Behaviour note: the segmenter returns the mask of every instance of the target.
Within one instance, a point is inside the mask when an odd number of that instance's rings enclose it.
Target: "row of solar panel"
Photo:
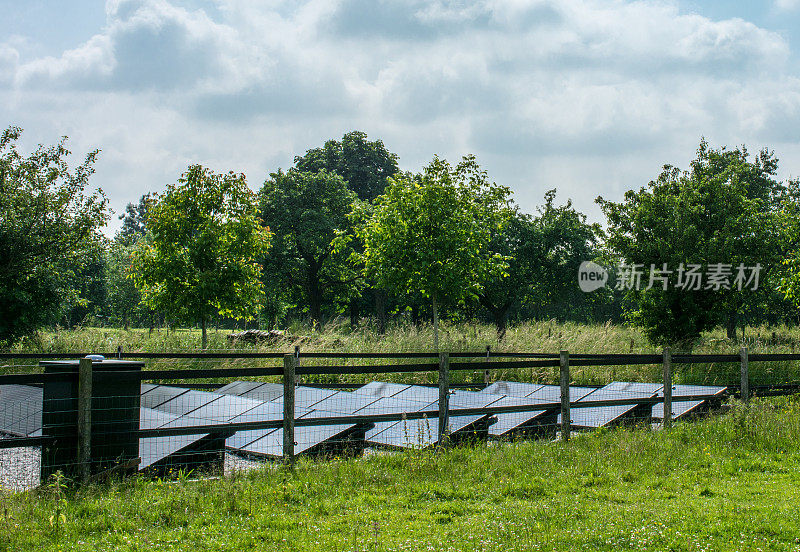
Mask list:
[[[218,424],[223,428],[225,424],[254,421],[281,420],[283,416],[283,384],[240,381],[232,383],[212,392],[170,386],[142,384],[140,427],[144,429],[183,427]],[[480,391],[454,390],[449,399],[451,409],[505,406],[531,406],[523,412],[477,415],[454,415],[449,417],[449,431],[453,439],[467,436],[502,437],[516,433],[534,434],[553,430],[560,421],[559,409],[535,407],[560,402],[560,388],[555,386],[500,381]],[[438,388],[382,382],[372,382],[354,391],[344,391],[298,386],[295,391],[295,418],[418,412],[438,409]],[[310,454],[371,446],[400,448],[429,446],[438,442],[438,418],[433,416],[425,419],[356,424],[300,426],[295,429],[295,454]],[[0,386],[0,433],[37,437],[42,434],[42,388],[17,385]],[[571,425],[577,428],[595,428],[612,424],[634,417],[647,420],[663,418],[663,405],[633,404],[572,409]],[[215,436],[208,434],[140,438],[141,470],[172,457],[208,448]],[[283,453],[283,429],[238,431],[224,438],[224,447],[236,453],[260,457],[281,457]],[[614,382],[601,388],[570,387],[570,397],[573,402],[610,399],[637,399],[663,396],[663,386],[658,384]],[[713,400],[726,392],[724,387],[675,385],[672,396],[704,395]],[[673,418],[680,418],[701,407],[708,401],[673,402]]]

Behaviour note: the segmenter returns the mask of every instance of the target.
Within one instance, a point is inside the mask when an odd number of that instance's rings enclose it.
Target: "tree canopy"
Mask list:
[[[509,265],[502,255],[490,252],[488,248],[493,232],[502,229],[510,215],[508,188],[489,182],[486,172],[481,170],[473,156],[466,156],[454,167],[436,156],[419,177],[401,174],[389,179],[389,185],[383,195],[377,198],[374,211],[357,233],[364,243],[363,256],[366,270],[380,287],[400,293],[420,293],[432,302],[435,346],[438,350],[438,309],[440,305],[457,303],[469,298],[474,299],[481,290],[481,284],[494,275],[502,274]]]
[[[360,200],[371,201],[383,192],[387,184],[387,178],[398,172],[397,155],[388,151],[381,140],[369,141],[365,132],[353,131],[344,135],[341,141],[329,140],[321,147],[308,150],[305,155],[295,157],[295,165],[298,170],[315,173],[323,169],[341,176],[349,188],[356,193]]]
[[[770,151],[763,150],[751,161],[746,148],[714,149],[702,140],[696,158],[686,173],[667,164],[657,179],[638,191],[627,191],[623,202],[616,203],[597,198],[608,219],[608,246],[623,262],[649,269],[651,265],[660,270],[665,266],[672,270],[665,290],[663,284],[640,290],[632,289],[627,291],[637,308],[631,314],[653,342],[690,347],[703,331],[722,323],[727,327],[729,337],[735,337],[736,320],[749,303],[765,292],[763,281],[780,261],[783,241],[780,220],[781,207],[786,196],[786,188],[774,179],[779,162]],[[683,274],[680,269],[691,264],[699,265],[704,271],[714,266],[724,266],[736,276],[737,266],[762,267],[760,290],[740,289],[735,285],[707,287],[704,281],[699,289],[685,289],[676,285]]]
[[[54,146],[39,145],[35,151],[26,156],[19,152],[16,145],[22,131],[16,127],[9,127],[0,134],[0,260],[0,342],[8,344],[53,320],[59,313],[65,297],[74,297],[76,293],[69,277],[72,269],[97,239],[97,233],[108,218],[107,200],[102,191],[87,193],[86,189],[99,151],[90,151],[81,165],[70,171],[67,161],[66,136]]]
[[[489,311],[496,326],[499,339],[504,335],[509,311],[524,304],[529,314],[563,317],[567,314],[575,314],[592,296],[585,296],[575,285],[575,277],[581,262],[593,258],[599,243],[600,228],[597,224],[587,224],[585,215],[574,210],[570,201],[560,206],[555,204],[556,190],[550,190],[545,195],[545,203],[534,216],[523,213],[516,208],[507,225],[492,232],[489,250],[507,259],[508,267],[505,274],[493,274],[483,285],[478,297],[480,304]]]
[[[254,317],[263,294],[260,259],[269,247],[271,233],[268,228],[262,227],[257,217],[257,201],[254,193],[248,188],[243,174],[217,174],[199,165],[192,165],[180,178],[177,185],[169,185],[165,193],[152,204],[148,218],[149,235],[134,257],[135,280],[145,303],[152,308],[166,313],[175,320],[200,324],[202,329],[202,347],[207,347],[206,325],[211,316],[220,315],[236,318]]]
[[[335,239],[339,233],[346,231],[350,224],[348,216],[357,200],[356,194],[348,188],[342,177],[324,169],[314,172],[292,169],[271,174],[259,193],[260,214],[263,221],[275,234],[272,261],[266,262],[269,275],[285,287],[299,292],[298,300],[306,306],[314,323],[321,324],[323,305],[349,299],[360,276],[349,262],[350,250],[336,247]]]

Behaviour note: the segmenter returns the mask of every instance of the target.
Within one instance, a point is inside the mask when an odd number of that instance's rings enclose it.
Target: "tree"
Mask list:
[[[479,302],[491,315],[497,329],[499,339],[503,338],[507,324],[508,314],[512,307],[525,303],[525,308],[537,314],[574,316],[585,304],[587,296],[580,291],[576,284],[576,277],[581,261],[593,259],[600,231],[599,226],[587,224],[585,215],[576,211],[570,201],[561,206],[555,205],[556,190],[550,190],[545,195],[545,205],[539,208],[537,216],[530,216],[516,210],[506,226],[492,235],[489,250],[508,259],[507,276],[495,276],[483,283],[483,289],[478,295]]]
[[[99,151],[90,152],[77,168],[70,170],[67,161],[66,136],[54,146],[46,147],[42,145],[25,158],[17,149],[16,144],[22,132],[18,127],[8,127],[0,136],[0,260],[0,343],[9,344],[53,320],[62,308],[64,297],[71,294],[68,265],[79,260],[100,228],[108,218],[107,201],[101,189],[89,194],[85,193]]]
[[[275,234],[273,253],[269,268],[272,277],[284,283],[286,287],[297,291],[298,299],[306,305],[315,324],[322,324],[323,304],[349,300],[360,277],[349,261],[351,251],[346,247],[337,249],[335,240],[338,234],[345,231],[349,225],[348,215],[357,199],[341,177],[324,169],[314,173],[291,169],[271,174],[260,191],[260,214],[264,224],[269,226]]]
[[[736,337],[737,318],[752,302],[760,300],[768,290],[762,285],[755,291],[729,284],[729,289],[708,287],[704,281],[700,290],[676,287],[682,265],[699,264],[706,273],[711,266],[728,265],[736,275],[737,266],[753,267],[761,265],[761,284],[782,256],[780,214],[781,206],[786,197],[786,188],[775,180],[778,162],[771,152],[763,150],[751,162],[746,148],[712,150],[703,139],[689,171],[683,172],[667,164],[657,179],[638,191],[629,191],[622,202],[614,203],[601,198],[597,200],[608,219],[608,247],[624,261],[644,268],[671,269],[666,291],[660,283],[647,290],[631,290],[627,293],[637,308],[630,315],[642,325],[651,342],[690,347],[702,332],[719,324],[724,324],[731,339]]]
[[[179,180],[178,185],[169,185],[165,193],[152,204],[147,221],[150,237],[134,255],[134,278],[146,304],[156,310],[164,311],[176,320],[200,324],[202,331],[202,348],[207,347],[207,323],[212,316],[221,315],[236,318],[255,317],[262,294],[260,259],[269,246],[270,230],[261,226],[257,216],[257,200],[246,184],[244,175],[235,173],[217,174],[199,165],[191,165]]]
[[[133,279],[133,258],[138,245],[127,245],[119,241],[113,241],[106,251],[106,289],[109,314],[122,324],[123,328],[127,331],[132,318],[138,313],[142,299],[141,295]]]
[[[364,244],[364,259],[366,271],[377,281],[380,287],[400,292],[419,293],[431,301],[434,326],[434,346],[438,351],[438,324],[439,306],[461,302],[480,293],[482,282],[502,273],[507,267],[506,260],[499,254],[490,252],[488,248],[492,233],[501,230],[510,215],[509,204],[510,189],[489,182],[486,173],[479,168],[474,156],[465,156],[454,169],[447,161],[435,157],[418,179],[404,174],[391,178],[385,194],[377,199],[374,211],[367,221],[357,232]]]
[[[128,203],[126,207],[126,212],[118,217],[123,221],[122,225],[115,238],[116,241],[126,245],[131,245],[135,243],[146,234],[147,228],[146,221],[154,198],[152,193],[148,193],[141,196],[138,204]]]
[[[308,150],[305,155],[295,157],[295,166],[298,170],[315,173],[323,169],[341,176],[349,188],[354,191],[360,200],[371,201],[383,192],[387,184],[387,178],[398,172],[397,155],[389,152],[381,140],[368,141],[365,132],[353,131],[344,135],[341,141],[329,140],[322,147]]]

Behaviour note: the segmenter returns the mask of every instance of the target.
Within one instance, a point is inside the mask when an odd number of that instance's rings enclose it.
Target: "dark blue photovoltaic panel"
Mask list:
[[[167,408],[161,408],[162,405],[179,397],[187,394],[191,390],[184,388],[171,386],[159,385],[157,386],[150,386],[147,390],[141,397],[141,406],[153,409],[158,408],[167,411]],[[182,412],[172,412],[179,415]],[[175,404],[180,404],[176,402]]]
[[[184,427],[195,425],[218,424],[224,424],[229,422],[234,418],[254,409],[263,403],[263,402],[243,397],[224,395],[206,403],[182,416],[173,422],[169,427],[176,426]]]
[[[204,405],[219,399],[224,396],[215,393],[193,390],[190,389],[156,405],[156,409],[178,415],[184,415],[197,409]],[[156,390],[146,394],[143,398],[156,393],[161,393],[163,390]]]
[[[688,385],[674,385],[672,393],[674,397],[696,395],[708,395],[719,399],[725,392],[727,387]],[[673,419],[677,419],[687,415],[694,411],[699,407],[706,404],[709,401],[704,400],[702,401],[673,401],[671,410]],[[663,420],[664,410],[664,405],[661,403],[653,406],[652,413],[653,418],[659,420]],[[658,396],[663,396],[663,390],[659,389]]]
[[[322,410],[330,412],[337,412],[346,415],[351,415],[358,410],[366,407],[378,401],[380,397],[368,396],[352,392],[343,391],[339,391],[307,406],[312,409],[317,410]]]
[[[244,392],[240,395],[253,399],[263,401],[270,401],[283,396],[283,384],[279,383],[264,383],[264,384],[253,389]]]
[[[259,388],[267,384],[262,382],[244,381],[235,381],[215,390],[215,392],[220,394],[235,395],[239,396],[247,393],[254,392]],[[255,396],[250,398],[256,398]]]
[[[41,436],[42,424],[43,390],[38,387],[22,385],[0,385],[0,433],[16,436]]]
[[[544,385],[539,389],[526,396],[532,398],[539,399],[545,402],[555,403],[561,401],[561,391],[560,386],[554,385]],[[584,387],[570,386],[570,401],[574,402],[597,390],[597,388],[589,387]]]
[[[355,392],[368,395],[382,397],[392,397],[398,393],[406,390],[411,387],[410,385],[385,382],[381,382],[373,381],[357,389]]]
[[[253,422],[260,421],[277,421],[283,419],[283,410],[282,406],[271,402],[263,402],[254,408],[231,419],[231,423]],[[246,445],[259,439],[276,430],[277,429],[261,429],[257,430],[240,431],[230,437],[226,441],[226,447],[233,449],[243,449]],[[308,412],[305,410],[296,410],[296,417]]]
[[[489,427],[489,434],[495,437],[501,436],[519,427],[531,424],[535,420],[542,417],[550,411],[542,409],[532,409],[524,412],[506,413],[495,414],[497,421]],[[543,403],[547,401],[535,399],[528,397],[512,397],[506,396],[490,404],[491,407],[510,406],[534,405],[538,402]]]
[[[613,382],[604,387],[605,389],[619,391],[633,391],[647,393],[653,393],[659,397],[663,397],[663,385],[658,383],[620,382]],[[691,385],[674,385],[672,392],[673,397],[696,395],[705,395],[719,397],[726,391],[726,387]],[[672,418],[677,419],[692,412],[700,406],[706,404],[705,400],[699,401],[673,401],[672,406]],[[652,406],[652,418],[662,420],[664,411],[663,402]]]
[[[183,435],[179,436],[172,436],[145,438],[139,440],[139,455],[142,460],[138,469],[142,470],[159,461],[182,450],[205,437],[205,435]],[[175,415],[148,408],[140,408],[140,429],[152,429],[165,427],[179,417]]]
[[[538,384],[533,384],[516,382],[502,381],[496,381],[480,391],[493,394],[521,397],[526,397],[545,386]]]
[[[582,428],[595,428],[605,426],[617,421],[624,417],[637,411],[638,404],[627,405],[578,408],[571,408],[571,426]],[[655,396],[655,393],[630,391],[628,392],[608,390],[604,387],[596,389],[580,398],[576,402],[600,400],[630,399],[649,398]],[[561,416],[557,419],[560,424]]]
[[[344,438],[345,434],[355,426],[340,424],[335,425],[301,426],[295,428],[295,445],[294,450],[295,454],[302,454],[317,446],[326,442]],[[263,436],[242,446],[236,448],[241,451],[250,454],[267,457],[280,458],[283,454],[283,429],[277,429],[270,431],[266,431]],[[342,414],[321,411],[305,412],[297,418],[308,417],[327,417],[336,416]]]
[[[405,389],[391,395],[391,398],[424,402],[429,402],[438,401],[439,395],[439,391],[437,387],[433,387],[416,385],[412,385]]]
[[[422,448],[434,445],[439,441],[438,426],[438,416],[414,420],[406,420],[394,423],[378,433],[367,437],[368,443],[398,448]],[[449,416],[450,433],[454,434],[465,430],[486,416],[477,415],[473,416]]]

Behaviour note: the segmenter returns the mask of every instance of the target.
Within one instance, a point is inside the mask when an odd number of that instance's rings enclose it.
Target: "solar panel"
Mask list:
[[[183,427],[195,425],[218,424],[223,424],[228,422],[232,419],[249,411],[264,403],[244,397],[224,395],[206,403],[199,407],[181,416],[170,425]]]
[[[366,407],[378,401],[380,397],[368,396],[352,392],[340,391],[328,396],[307,406],[313,409],[348,414],[353,414],[358,410]]]
[[[0,385],[0,433],[16,436],[41,436],[42,424],[43,388],[21,385]]]
[[[608,425],[636,415],[649,418],[651,409],[648,404],[646,413],[639,404],[630,405],[604,406],[599,407],[577,408],[571,409],[571,426],[581,428],[596,428]],[[655,392],[619,391],[609,390],[605,387],[593,390],[576,401],[577,402],[597,400],[632,399],[655,397]],[[558,421],[560,424],[561,418],[559,413]]]
[[[283,419],[283,410],[282,405],[269,402],[263,402],[254,408],[231,419],[230,423],[236,423],[262,421],[278,421]],[[265,429],[241,431],[237,432],[226,440],[226,447],[230,449],[240,449],[253,442],[276,430],[276,428]]]
[[[674,385],[672,391],[673,397],[696,395],[707,395],[719,398],[726,391],[726,387],[691,385]],[[620,382],[613,382],[604,387],[606,389],[620,391],[634,391],[655,394],[659,397],[663,397],[663,385],[658,383]],[[678,419],[693,412],[701,406],[707,404],[706,400],[698,401],[673,401],[671,410],[673,419]],[[663,420],[664,407],[662,402],[652,406],[652,419]]]
[[[338,424],[333,425],[301,426],[295,427],[295,445],[294,450],[295,454],[313,454],[315,449],[322,449],[326,447],[347,448],[350,436],[358,427],[353,424]],[[245,445],[238,448],[239,451],[257,456],[279,458],[283,456],[283,428],[273,430],[266,430],[263,436]],[[314,411],[304,413],[296,417],[320,417],[341,415],[341,413],[335,413],[320,411]]]
[[[158,404],[152,408],[178,415],[184,415],[222,397],[222,396],[215,393],[193,390],[186,390],[182,393],[174,393],[175,388],[170,388],[168,393],[164,395],[175,394],[171,398]],[[162,393],[162,390],[156,390],[144,396],[146,397],[155,393]]]
[[[533,409],[524,412],[506,413],[502,413],[494,414],[497,420],[495,424],[492,424],[489,429],[489,434],[494,437],[498,437],[503,436],[511,432],[529,430],[540,427],[547,424],[555,424],[555,419],[556,409],[547,410],[545,409]],[[543,403],[547,401],[535,399],[528,397],[510,397],[506,396],[492,403],[491,406],[510,406],[533,405],[537,403]]]
[[[507,395],[519,397],[525,397],[545,386],[542,385],[516,382],[502,381],[498,381],[491,384],[479,392],[482,392],[501,395]]]
[[[422,448],[434,445],[439,441],[438,426],[438,415],[428,418],[402,421],[393,423],[381,431],[373,435],[367,434],[367,443],[395,448]],[[460,433],[470,433],[473,427],[477,428],[479,422],[486,420],[487,416],[475,415],[473,416],[453,416],[449,417],[450,432],[451,436],[456,436]]]
[[[392,397],[398,393],[403,391],[411,387],[410,385],[385,382],[381,382],[373,381],[357,389],[355,392],[380,397]]]
[[[217,389],[215,392],[221,394],[235,395],[239,396],[249,392],[253,392],[260,387],[262,387],[266,384],[262,382],[244,381],[235,381]]]
[[[504,395],[463,390],[458,389],[451,392],[449,399],[449,406],[452,408],[480,408],[488,406],[503,398]],[[437,394],[438,397],[438,389]]]
[[[376,402],[358,411],[357,414],[372,414],[391,413],[418,412],[422,410],[429,410],[438,407],[436,402],[416,401],[397,399],[393,397],[382,397]],[[365,438],[367,442],[371,442],[373,437],[399,423],[399,421],[391,421],[387,422],[376,422],[372,428],[366,432]],[[376,442],[372,444],[385,444],[382,442]]]
[[[543,401],[553,403],[561,401],[561,390],[560,386],[552,385],[545,385],[527,396],[528,397],[543,400]],[[597,388],[591,387],[584,387],[570,386],[570,401],[574,402],[597,390]]]
[[[263,401],[271,401],[282,396],[284,391],[282,383],[266,383],[242,393],[241,395],[250,398]]]
[[[144,438],[139,440],[139,455],[141,459],[138,469],[143,470],[164,459],[181,451],[203,439],[206,435],[181,435],[177,436],[169,436]],[[140,429],[151,429],[164,427],[179,417],[165,412],[147,408],[140,408]]]
[[[439,395],[439,389],[433,387],[416,385],[412,385],[391,395],[392,398],[425,402],[429,402],[438,401]]]
[[[141,406],[153,409],[158,408],[162,410],[167,410],[167,408],[161,408],[162,405],[190,392],[190,389],[171,386],[158,385],[156,386],[150,386],[141,398]]]
[[[709,395],[719,400],[727,389],[727,387],[688,385],[674,385],[672,393],[674,397],[697,395]],[[671,410],[673,419],[678,419],[692,413],[708,404],[709,400],[704,400],[700,401],[673,401]],[[652,418],[659,420],[663,420],[664,410],[664,403],[654,404],[652,411]],[[658,396],[663,396],[663,391],[659,390]]]

